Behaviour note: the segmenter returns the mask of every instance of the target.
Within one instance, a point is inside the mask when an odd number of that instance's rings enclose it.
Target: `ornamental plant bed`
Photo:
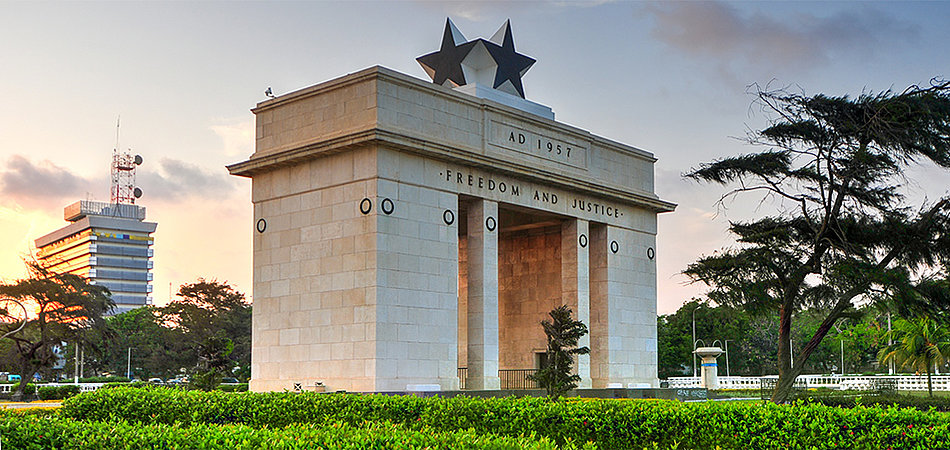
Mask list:
[[[443,434],[467,429],[478,435],[544,439],[566,446],[589,442],[605,449],[680,448],[865,448],[869,449],[904,448],[950,448],[950,417],[945,413],[893,407],[859,406],[849,409],[802,403],[788,406],[750,402],[684,403],[660,400],[590,400],[568,399],[555,402],[539,398],[456,398],[301,393],[235,393],[116,388],[77,396],[65,401],[60,417],[86,423],[126,423],[152,426],[165,425],[183,428],[217,425],[240,425],[259,430],[304,426],[319,428],[331,426],[365,427],[371,424],[392,423],[411,430]]]
[[[167,449],[286,449],[514,449],[554,450],[559,449],[597,449],[592,443],[579,447],[570,444],[558,445],[548,438],[531,436],[513,437],[477,433],[471,430],[443,432],[424,427],[414,428],[386,422],[368,423],[358,427],[341,423],[327,424],[297,424],[279,428],[258,428],[236,424],[229,425],[195,424],[189,426],[162,424],[136,424],[125,422],[86,422],[55,416],[42,416],[0,412],[0,436],[4,448],[36,450],[54,449],[99,450],[117,449],[138,450],[144,448]]]

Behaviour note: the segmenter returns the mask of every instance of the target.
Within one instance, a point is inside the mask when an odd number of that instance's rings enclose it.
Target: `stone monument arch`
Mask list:
[[[441,390],[502,388],[506,372],[537,369],[546,343],[539,323],[553,307],[566,303],[589,328],[590,356],[580,356],[577,369],[585,388],[656,386],[656,215],[676,207],[654,194],[653,154],[559,122],[550,108],[525,100],[521,76],[536,61],[516,52],[508,22],[490,39],[468,40],[447,20],[440,50],[418,58],[433,83],[376,66],[262,102],[256,106],[256,149],[248,160],[227,167],[232,174],[252,178],[254,297],[251,390],[266,391],[323,386],[330,390],[365,391],[406,391],[410,385],[438,386]]]

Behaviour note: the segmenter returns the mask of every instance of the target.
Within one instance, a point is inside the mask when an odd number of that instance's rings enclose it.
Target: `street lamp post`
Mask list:
[[[131,363],[130,365],[131,359],[131,347],[128,348],[127,365],[127,379],[128,377],[131,381]]]
[[[694,347],[693,350],[695,350],[696,340],[695,316],[695,313],[698,308],[698,306],[692,310],[692,342]],[[692,354],[693,370],[693,377],[697,377],[696,366],[696,354],[694,353]]]
[[[844,367],[844,356],[843,343],[843,339],[842,339],[838,342],[840,342],[840,348],[841,368],[841,373],[842,377],[845,373]]]
[[[728,342],[731,340],[727,339],[725,340],[724,341],[725,350],[726,364],[726,372],[727,372],[726,376],[730,378],[729,359]]]
[[[888,346],[893,345],[892,339],[891,328],[891,313],[889,312],[887,313],[888,335]],[[888,363],[888,375],[894,375],[894,361],[892,358]]]

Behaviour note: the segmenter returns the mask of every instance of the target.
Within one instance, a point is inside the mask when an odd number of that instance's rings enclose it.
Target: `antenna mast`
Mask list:
[[[116,145],[113,151],[113,159],[111,169],[111,179],[112,183],[110,191],[111,203],[116,204],[134,204],[136,199],[142,196],[142,190],[135,186],[135,172],[136,166],[142,164],[143,160],[140,155],[133,155],[129,152],[119,153],[119,137],[120,115],[117,119],[116,138]]]

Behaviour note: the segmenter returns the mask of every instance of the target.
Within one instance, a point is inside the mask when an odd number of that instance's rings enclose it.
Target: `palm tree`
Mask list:
[[[878,354],[881,365],[894,361],[899,364],[901,368],[912,368],[918,372],[925,371],[927,375],[929,396],[933,397],[931,372],[935,364],[944,364],[950,357],[950,329],[927,317],[923,317],[911,320],[899,319],[893,323],[893,328],[886,336],[893,339],[894,343],[882,349]]]

